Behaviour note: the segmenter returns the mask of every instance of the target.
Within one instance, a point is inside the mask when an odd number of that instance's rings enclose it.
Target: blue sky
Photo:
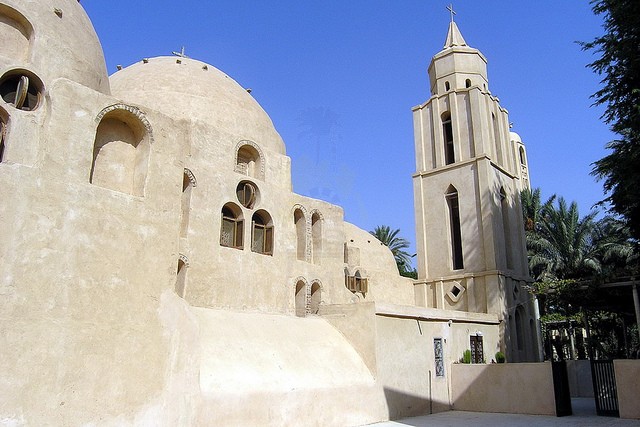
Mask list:
[[[443,47],[449,20],[448,2],[431,0],[327,0],[319,2],[285,0],[271,1],[224,0],[198,1],[82,0],[82,4],[92,20],[104,48],[109,73],[147,57],[166,55],[185,46],[187,55],[216,66],[249,89],[270,116],[284,140],[292,163],[293,184],[295,192],[340,204],[345,210],[345,219],[369,231],[382,223],[401,230],[403,236],[415,242],[412,183],[415,166],[411,107],[422,103],[430,97],[427,69],[431,57]],[[509,112],[514,131],[519,133],[527,146],[532,186],[541,188],[545,197],[554,193],[578,202],[583,215],[603,197],[602,186],[589,175],[591,163],[605,155],[604,144],[614,137],[599,119],[603,109],[591,107],[590,95],[598,89],[600,78],[584,66],[594,58],[579,48],[576,40],[589,41],[602,32],[601,18],[593,15],[587,1],[532,1],[463,0],[454,4],[458,26],[469,45],[479,49],[488,58],[489,88]]]

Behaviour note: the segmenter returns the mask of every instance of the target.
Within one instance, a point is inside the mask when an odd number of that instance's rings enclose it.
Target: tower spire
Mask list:
[[[449,25],[448,31],[444,46],[445,49],[450,47],[459,46],[467,46],[466,42],[463,37],[457,25],[453,19],[453,14],[456,12],[452,12],[452,19]]]

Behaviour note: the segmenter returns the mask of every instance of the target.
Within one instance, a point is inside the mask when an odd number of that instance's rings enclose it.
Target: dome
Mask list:
[[[285,153],[284,143],[274,127],[270,118],[254,98],[234,80],[214,67],[194,59],[178,57],[158,57],[144,60],[117,72],[111,76],[110,82],[113,94],[124,101],[148,107],[177,119],[188,120],[195,120],[226,131],[243,139],[251,139],[264,148],[283,154]]]
[[[109,85],[103,51],[91,22],[77,0],[57,0],[53,1],[33,0],[0,0],[0,72],[15,70],[24,70],[34,74],[46,86],[58,78],[65,78],[104,93],[109,93]]]
[[[519,134],[515,133],[517,132],[510,131],[510,140],[513,142],[522,143],[522,140]]]

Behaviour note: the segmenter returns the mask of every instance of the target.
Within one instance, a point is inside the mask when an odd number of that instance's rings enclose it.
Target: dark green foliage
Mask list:
[[[471,359],[472,355],[471,350],[468,349],[463,352],[463,356],[460,360],[461,363],[467,364],[471,364]]]
[[[402,276],[417,279],[417,271],[411,267],[411,255],[405,251],[410,245],[408,240],[399,236],[400,231],[399,229],[391,230],[389,226],[384,225],[382,226],[378,226],[369,233],[376,237],[379,241],[390,249],[395,259],[399,272]]]
[[[500,351],[498,351],[495,355],[495,361],[498,363],[504,363],[506,362],[506,358],[504,354]]]
[[[606,108],[602,118],[620,138],[607,144],[611,154],[594,163],[593,174],[603,181],[608,197],[604,200],[610,203],[612,211],[623,217],[636,240],[640,240],[640,40],[640,0],[592,0],[594,14],[603,16],[605,33],[591,42],[581,43],[584,50],[589,50],[597,54],[597,60],[587,65],[602,77],[602,88],[593,95],[596,105],[604,105]]]

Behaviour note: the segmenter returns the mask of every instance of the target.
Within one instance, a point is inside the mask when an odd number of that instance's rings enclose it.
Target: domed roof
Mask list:
[[[0,26],[0,38],[3,46],[0,46],[0,69],[25,69],[37,75],[46,85],[58,78],[66,78],[103,93],[109,93],[109,82],[102,48],[91,22],[77,0],[57,0],[53,1],[33,0],[0,0],[0,19],[5,25]]]
[[[510,131],[510,139],[513,143],[514,142],[522,143],[522,140],[519,134],[515,133],[517,132]]]
[[[177,119],[196,120],[226,131],[243,139],[252,140],[264,148],[284,154],[285,147],[270,118],[254,98],[234,80],[216,68],[203,62],[188,58],[176,57],[158,57],[144,60],[113,74],[110,82],[113,95],[125,101],[148,107]]]

